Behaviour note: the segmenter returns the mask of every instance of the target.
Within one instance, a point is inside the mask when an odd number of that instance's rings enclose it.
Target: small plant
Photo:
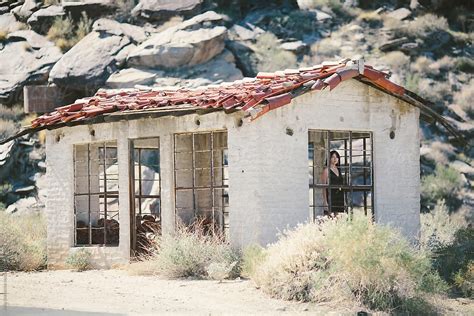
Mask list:
[[[409,90],[416,93],[419,93],[419,87],[420,77],[418,74],[414,73],[410,73],[406,76],[405,81],[405,88]]]
[[[7,39],[8,35],[8,31],[1,29],[0,30],[0,42],[5,41]]]
[[[59,17],[55,19],[53,24],[50,28],[47,34],[48,39],[52,41],[64,52],[68,51],[71,48],[89,33],[91,30],[92,21],[87,16],[84,12],[82,15],[78,23],[77,27],[74,26],[74,22],[70,16],[65,18]]]
[[[445,199],[448,206],[452,207],[456,205],[458,201],[456,196],[463,184],[460,173],[456,169],[449,167],[444,167],[441,165],[437,165],[434,174],[428,175],[422,178],[421,185],[422,204],[426,206],[433,206],[440,200]]]
[[[455,68],[460,71],[467,73],[473,73],[474,71],[474,61],[472,58],[466,57],[460,57],[456,59],[455,64]]]
[[[42,269],[46,264],[46,226],[44,221],[41,216],[37,215],[19,216],[12,216],[0,211],[0,271],[7,271],[11,270],[22,271],[32,271]]]
[[[258,265],[262,263],[265,258],[265,250],[261,247],[257,245],[250,245],[243,250],[242,261],[241,275],[244,277],[250,278],[254,275]]]
[[[398,73],[401,73],[408,69],[410,62],[410,57],[401,52],[396,51],[394,52],[389,52],[380,59],[388,65],[390,69]]]
[[[270,33],[265,33],[258,37],[255,46],[255,53],[257,57],[258,61],[258,67],[257,65],[259,71],[274,71],[278,69],[282,69],[289,68],[296,65],[296,56],[292,53],[279,48],[279,43],[278,38],[274,35]]]
[[[473,102],[474,98],[474,79],[471,79],[468,84],[463,86],[460,91],[455,94],[454,97],[454,102],[460,106],[468,115],[471,119],[474,119],[474,106]]]
[[[92,22],[92,21],[87,15],[85,12],[82,12],[82,15],[78,23],[76,31],[75,39],[76,43],[83,39],[87,34],[91,32]]]
[[[156,240],[152,250],[152,254],[144,259],[145,264],[140,264],[138,268],[134,266],[135,273],[147,274],[157,274],[171,278],[179,278],[190,277],[206,279],[216,279],[220,280],[238,276],[240,268],[240,255],[232,249],[229,244],[225,243],[219,234],[210,234],[202,224],[198,222],[190,227],[180,224],[175,235],[165,235],[160,237]]]
[[[91,253],[87,250],[88,249],[82,248],[77,251],[71,252],[67,258],[65,263],[73,269],[79,272],[88,270],[92,268],[91,259]]]
[[[449,26],[446,18],[437,16],[432,14],[427,14],[418,17],[409,23],[407,29],[407,35],[413,36],[421,38],[425,38],[436,32],[449,30]]]

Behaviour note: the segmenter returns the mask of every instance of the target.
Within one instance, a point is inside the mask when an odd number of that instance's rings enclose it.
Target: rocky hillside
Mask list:
[[[266,1],[156,0],[85,0],[78,2],[62,2],[55,0],[0,0],[0,137],[5,137],[15,132],[26,120],[22,112],[23,86],[48,85],[59,91],[57,101],[63,104],[94,93],[98,88],[129,88],[139,86],[179,86],[194,87],[234,80],[260,72],[307,66],[345,57],[363,56],[368,64],[391,73],[391,79],[433,102],[432,108],[450,121],[471,145],[463,146],[447,133],[442,126],[432,122],[422,122],[422,145],[421,149],[423,201],[423,210],[434,206],[438,200],[445,198],[450,209],[469,213],[474,207],[472,184],[474,177],[472,139],[474,132],[474,107],[473,54],[474,4],[468,1],[452,0],[371,1],[363,0],[288,0]],[[34,135],[0,146],[0,200],[9,212],[19,212],[27,208],[43,209],[44,192],[42,182],[45,165],[41,135]]]

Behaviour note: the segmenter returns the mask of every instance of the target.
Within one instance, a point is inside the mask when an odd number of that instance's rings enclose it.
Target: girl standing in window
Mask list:
[[[341,187],[332,187],[329,192],[329,189],[323,189],[324,215],[331,215],[335,216],[338,213],[344,212],[345,208],[344,197],[344,193]],[[330,152],[329,167],[325,168],[321,176],[321,182],[324,184],[329,184],[332,186],[343,186],[343,177],[339,168],[340,161],[340,157],[339,153],[335,150]]]

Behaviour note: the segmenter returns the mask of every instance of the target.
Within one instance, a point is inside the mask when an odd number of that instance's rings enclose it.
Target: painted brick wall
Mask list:
[[[352,79],[339,85],[334,92],[326,91],[309,93],[298,98],[289,105],[270,112],[253,122],[246,121],[239,127],[240,114],[213,113],[200,116],[194,115],[148,119],[65,128],[48,132],[47,141],[47,162],[50,185],[47,205],[48,225],[48,246],[49,262],[51,266],[60,266],[73,248],[73,191],[72,144],[108,140],[118,140],[120,191],[120,247],[90,247],[94,252],[94,262],[99,266],[108,266],[129,261],[129,242],[128,139],[160,136],[161,180],[162,188],[161,197],[163,233],[174,232],[175,216],[174,211],[173,138],[174,133],[197,131],[228,130],[230,227],[230,241],[238,248],[255,242],[264,245],[275,241],[279,232],[308,220],[308,129],[349,130],[372,131],[374,136],[375,217],[378,222],[398,227],[407,236],[414,239],[419,233],[419,150],[418,109]],[[390,130],[395,130],[395,139],[389,139]],[[90,135],[90,128],[95,129],[95,136]],[[196,124],[198,117],[201,124]]]

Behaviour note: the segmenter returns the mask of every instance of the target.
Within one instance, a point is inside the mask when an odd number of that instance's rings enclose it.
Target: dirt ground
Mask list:
[[[248,280],[216,281],[190,280],[165,280],[149,276],[133,276],[122,270],[94,270],[83,272],[59,271],[50,271],[30,273],[9,273],[7,279],[7,308],[0,309],[0,315],[136,315],[191,314],[196,315],[261,314],[305,314],[317,312],[326,314],[329,310],[323,307],[271,299],[258,290]]]
[[[189,280],[164,280],[157,277],[129,275],[125,270],[95,270],[83,272],[73,272],[65,270],[28,273],[7,273],[7,305],[0,308],[0,315],[68,315],[86,316],[91,315],[165,315],[169,314],[216,315],[325,315],[329,314],[338,315],[343,314],[354,315],[358,310],[341,308],[337,310],[326,306],[277,300],[269,298],[253,286],[252,282],[247,280],[217,281]],[[474,315],[472,300],[443,300],[442,305],[447,304],[447,314]],[[0,278],[0,292],[3,292],[3,278]],[[4,298],[0,295],[0,304]]]

